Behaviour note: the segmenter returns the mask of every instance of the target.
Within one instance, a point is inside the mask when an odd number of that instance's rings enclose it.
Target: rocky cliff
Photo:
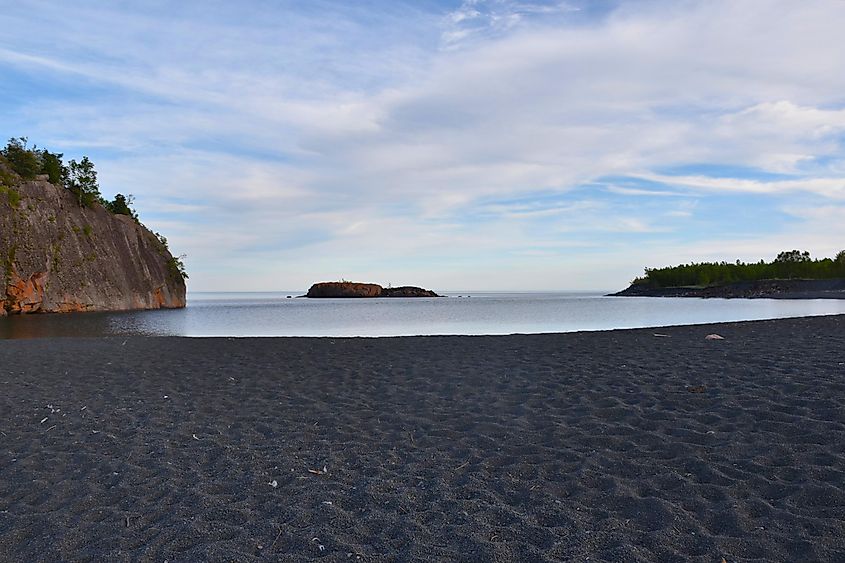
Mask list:
[[[387,297],[439,297],[435,292],[412,286],[405,286],[394,288],[384,288],[377,284],[350,282],[321,282],[311,286],[306,296],[310,298],[364,298]]]
[[[0,287],[0,316],[11,314],[168,308],[185,307],[186,286],[175,259],[156,236],[129,216],[112,214],[97,203],[90,208],[80,206],[70,192],[43,179],[9,182],[9,171],[5,170],[5,182],[0,182],[0,273],[3,277]]]

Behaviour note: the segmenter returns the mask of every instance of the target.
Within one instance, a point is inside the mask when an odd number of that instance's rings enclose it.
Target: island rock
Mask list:
[[[438,297],[440,296],[433,291],[413,286],[403,286],[399,287],[383,288],[381,296],[384,297]]]
[[[417,287],[408,286],[385,288],[377,284],[350,282],[323,282],[312,285],[306,296],[310,298],[365,298],[388,297],[439,297],[435,292]]]
[[[306,296],[310,298],[356,298],[377,297],[381,296],[382,288],[380,285],[374,284],[351,282],[321,282],[311,286]]]

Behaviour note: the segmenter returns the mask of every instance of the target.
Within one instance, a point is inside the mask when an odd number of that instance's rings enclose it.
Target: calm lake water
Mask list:
[[[74,315],[36,315],[0,318],[0,338],[26,338],[60,336],[172,335],[179,336],[380,336],[461,334],[466,335],[560,332],[705,323],[845,313],[845,300],[772,300],[606,297],[599,293],[564,292],[548,293],[449,293],[446,298],[380,299],[288,299],[286,295],[302,295],[302,291],[270,293],[190,293],[187,309],[114,313],[89,313]]]

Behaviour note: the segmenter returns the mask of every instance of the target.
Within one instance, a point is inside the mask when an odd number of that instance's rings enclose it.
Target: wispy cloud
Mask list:
[[[821,230],[804,228],[818,220],[835,229],[834,219],[781,212],[780,208],[836,208],[845,196],[845,73],[845,3],[824,0],[755,2],[625,2],[472,0],[440,9],[411,2],[199,3],[133,5],[22,0],[4,9],[0,19],[0,123],[9,136],[22,134],[74,157],[87,152],[97,164],[104,191],[134,193],[143,218],[187,255],[194,289],[229,288],[248,269],[253,289],[303,286],[332,271],[333,262],[375,277],[394,269],[424,274],[431,286],[458,282],[464,287],[517,283],[510,257],[518,256],[520,268],[545,274],[537,287],[623,284],[659,255],[686,261],[685,249],[701,256],[738,238],[724,219],[725,209],[753,212],[769,205],[778,217],[743,226],[742,243],[759,252],[788,239],[817,252],[839,244]],[[707,164],[708,172],[665,172]]]
[[[539,23],[540,18],[547,20],[551,17],[579,11],[576,6],[568,2],[555,1],[547,2],[522,2],[510,0],[464,0],[457,9],[447,14],[445,29],[442,34],[443,43],[448,48],[455,48],[468,40],[505,34],[522,25]]]
[[[631,188],[616,186],[610,186],[606,188],[608,192],[616,194],[632,196],[661,197],[692,197],[696,194],[692,194],[684,192],[661,190],[647,189]]]
[[[674,176],[655,174],[642,174],[640,178],[672,186],[724,192],[766,194],[782,194],[792,192],[806,192],[832,199],[845,199],[845,178],[799,178],[787,180],[776,180],[770,181],[724,177],[698,176]]]

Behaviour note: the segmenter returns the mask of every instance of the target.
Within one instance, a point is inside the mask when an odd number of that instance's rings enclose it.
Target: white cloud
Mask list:
[[[71,8],[60,3],[23,2],[3,12],[0,66],[56,85],[36,94],[7,100],[6,125],[26,128],[19,133],[69,154],[93,151],[105,189],[136,194],[140,211],[205,273],[191,278],[198,287],[220,287],[218,280],[232,276],[225,265],[298,259],[297,266],[262,278],[267,287],[306,285],[330,263],[354,259],[377,272],[381,260],[424,257],[433,272],[447,271],[451,260],[484,255],[488,264],[466,273],[467,286],[488,281],[491,271],[517,276],[495,253],[539,261],[562,248],[572,251],[552,277],[565,286],[566,271],[585,258],[584,240],[598,232],[631,234],[622,241],[596,240],[608,248],[607,261],[651,263],[651,241],[636,237],[662,231],[665,218],[686,219],[693,210],[679,207],[666,195],[753,194],[841,201],[844,197],[845,72],[845,3],[823,0],[793,1],[624,2],[617,10],[586,20],[569,3],[478,0],[447,14],[427,14],[410,4],[392,3],[379,10],[333,3],[262,10],[257,5],[187,4],[172,14],[84,2]],[[698,163],[752,167],[793,176],[776,180],[665,174],[656,171]],[[591,194],[558,205],[490,203],[568,192],[591,184],[609,198],[599,210]],[[633,176],[671,186],[669,191],[596,183],[607,176]],[[677,261],[687,259],[683,248],[698,252],[691,233],[682,243],[659,242]],[[781,226],[782,234],[825,247],[823,232],[805,236]],[[758,250],[774,239],[767,228],[747,246]],[[663,201],[634,211],[631,201]],[[36,26],[28,15],[34,11],[46,17]],[[699,251],[724,245],[728,234]]]
[[[457,9],[447,14],[445,18],[447,25],[441,36],[444,44],[448,48],[457,48],[469,39],[475,39],[503,34],[529,21],[535,24],[538,16],[547,19],[552,16],[578,11],[578,8],[567,2],[522,2],[511,0],[464,0]]]
[[[723,192],[769,194],[782,194],[792,192],[806,192],[832,199],[845,199],[845,178],[807,178],[783,180],[772,180],[768,181],[725,177],[723,178],[707,176],[681,176],[653,174],[641,174],[640,178],[677,187],[688,187],[697,189]]]
[[[616,194],[634,196],[661,197],[691,197],[695,195],[684,192],[662,190],[646,189],[630,188],[618,186],[610,186],[605,189],[610,192]]]

